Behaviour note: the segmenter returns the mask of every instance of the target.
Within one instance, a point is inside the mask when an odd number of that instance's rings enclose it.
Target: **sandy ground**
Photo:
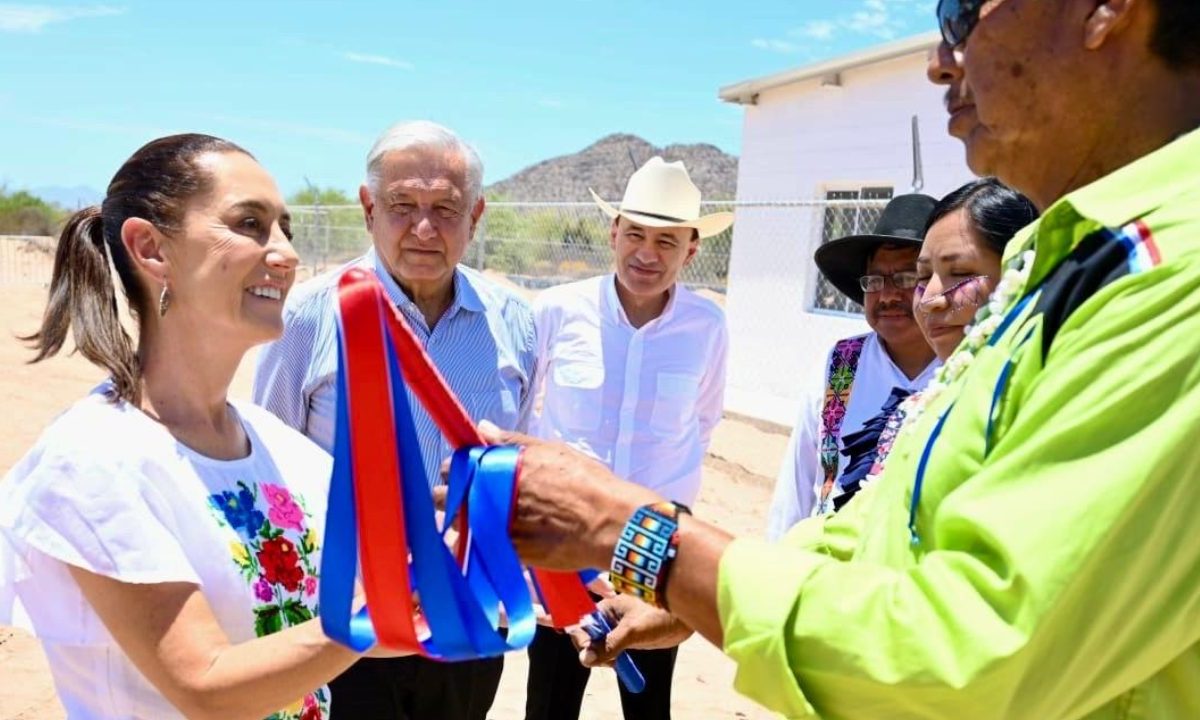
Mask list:
[[[0,470],[7,471],[29,447],[46,424],[100,380],[102,374],[78,356],[56,358],[36,366],[25,364],[31,355],[14,336],[35,330],[45,301],[44,287],[7,285],[3,289],[4,302],[0,304],[0,369],[0,397],[7,398],[5,415],[0,419]],[[779,429],[728,417],[718,426],[704,472],[704,488],[695,513],[737,534],[761,535],[772,482],[788,440]],[[774,716],[737,695],[732,688],[733,666],[714,647],[696,637],[683,645],[675,675],[673,712],[676,718],[768,718]],[[34,720],[63,718],[45,662],[37,641],[21,631],[0,627],[0,720]],[[508,655],[500,691],[490,717],[494,720],[516,720],[524,716],[526,658],[521,652]],[[588,720],[621,717],[615,675],[606,670],[594,672],[581,715]],[[248,357],[235,380],[232,395],[248,398],[252,364]]]

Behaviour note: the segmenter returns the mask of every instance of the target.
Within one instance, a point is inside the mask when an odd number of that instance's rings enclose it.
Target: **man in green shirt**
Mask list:
[[[613,556],[640,566],[616,584],[670,607],[671,615],[623,599],[621,624],[608,646],[591,648],[596,660],[607,660],[621,646],[673,642],[693,627],[738,663],[737,690],[790,718],[1200,718],[1200,411],[1200,89],[1200,3],[1188,0],[941,0],[938,11],[945,39],[930,62],[930,79],[947,87],[950,133],[964,141],[969,165],[978,174],[994,174],[1033,198],[1045,214],[1010,245],[1008,269],[993,302],[896,442],[884,474],[841,514],[802,522],[777,545],[731,537],[559,446],[533,443],[526,448],[512,535],[523,558],[534,564],[557,568],[608,567]],[[629,543],[640,534],[661,534],[662,542]]]

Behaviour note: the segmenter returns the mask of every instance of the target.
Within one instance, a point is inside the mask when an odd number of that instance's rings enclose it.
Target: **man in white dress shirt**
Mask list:
[[[545,290],[533,305],[538,342],[538,382],[544,390],[541,412],[532,422],[534,434],[567,443],[608,465],[617,475],[646,486],[673,501],[690,506],[698,497],[703,457],[723,409],[727,332],[722,309],[676,282],[680,272],[695,257],[702,239],[724,232],[734,221],[731,212],[700,216],[700,193],[681,162],[668,163],[655,156],[631,176],[618,210],[591,193],[599,206],[612,220],[609,240],[616,259],[616,273]],[[526,720],[577,719],[590,670],[579,665],[578,654],[568,636],[541,627],[531,647]],[[624,717],[650,720],[670,717],[671,681],[677,649],[631,652],[646,678],[646,689],[636,696],[620,689]]]
[[[862,430],[865,423],[879,414],[896,388],[897,396],[921,390],[931,379],[939,363],[912,316],[912,293],[917,280],[916,265],[923,229],[937,200],[924,194],[899,195],[887,204],[872,234],[845,237],[823,244],[813,257],[823,275],[840,291],[863,306],[870,333],[840,340],[831,349],[821,376],[802,392],[800,415],[791,436],[768,515],[768,538],[778,539],[800,519],[836,510],[841,489],[837,481],[846,465],[843,439]]]

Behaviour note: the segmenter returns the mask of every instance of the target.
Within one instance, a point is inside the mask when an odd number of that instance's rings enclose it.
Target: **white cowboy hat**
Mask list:
[[[733,223],[734,215],[730,212],[720,212],[704,216],[700,215],[701,192],[691,180],[682,162],[665,162],[659,155],[650,159],[629,178],[619,209],[604,201],[589,187],[589,192],[602,211],[611,218],[622,216],[640,225],[652,227],[688,227],[696,230],[700,238],[710,237],[724,231]]]

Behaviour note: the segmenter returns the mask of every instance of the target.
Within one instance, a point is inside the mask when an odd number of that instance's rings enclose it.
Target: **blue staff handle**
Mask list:
[[[617,657],[615,664],[615,671],[622,685],[631,693],[641,693],[645,688],[645,679],[636,665],[626,652],[620,652]],[[600,610],[596,610],[586,617],[592,621],[586,621],[581,624],[583,628],[594,642],[601,642],[613,630],[607,619]]]

